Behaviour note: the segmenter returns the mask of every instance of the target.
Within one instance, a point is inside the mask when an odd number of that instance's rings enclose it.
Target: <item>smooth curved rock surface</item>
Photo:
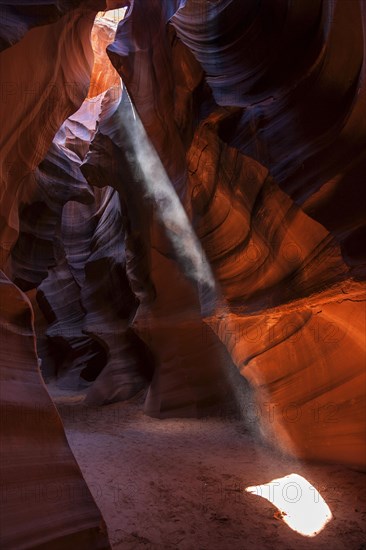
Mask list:
[[[92,11],[83,16],[81,11],[73,10],[54,23],[33,28],[17,44],[1,53],[1,69],[0,77],[3,84],[3,100],[0,106],[0,114],[4,130],[1,134],[0,149],[1,153],[0,224],[1,244],[3,265],[15,243],[19,229],[18,206],[22,200],[22,193],[26,193],[26,180],[44,158],[58,129],[65,119],[79,108],[87,92],[93,56],[89,38],[93,22]],[[44,59],[41,72],[39,70],[39,59]],[[44,58],[45,48],[48,55]]]
[[[363,176],[365,165],[366,135],[365,111],[366,107],[365,67],[366,59],[366,25],[365,4],[361,1],[346,2],[339,0],[332,2],[319,0],[292,3],[284,1],[268,4],[254,0],[246,2],[231,0],[203,3],[199,0],[191,0],[173,17],[173,23],[179,37],[192,51],[204,69],[215,99],[219,105],[241,107],[221,130],[223,139],[267,167],[280,186],[312,217],[324,225],[340,242],[345,260],[353,269],[355,276],[365,276],[365,259],[363,241],[365,235],[364,210],[366,206],[366,197]]]
[[[192,209],[196,216],[196,230],[227,302],[226,306],[208,321],[225,344],[239,370],[256,390],[258,419],[263,433],[285,451],[306,458],[326,459],[358,465],[365,462],[365,429],[364,406],[366,377],[363,352],[365,299],[364,286],[351,281],[339,247],[324,228],[305,214],[276,186],[262,166],[221,142],[216,134],[219,116],[215,114],[205,121],[199,130],[188,154],[189,182],[192,193]]]
[[[28,298],[1,272],[0,279],[1,360],[0,364],[1,388],[1,530],[0,539],[2,548],[61,548],[68,547],[104,549],[110,548],[103,520],[69,447],[60,418],[41,378],[37,362],[32,309]]]
[[[256,0],[133,1],[107,50],[111,66],[102,52],[114,33],[100,24],[95,27],[94,88],[77,113],[87,93],[92,67],[91,28],[96,11],[105,7],[104,2],[62,3],[4,4],[7,22],[2,31],[0,115],[6,129],[1,141],[0,260],[3,271],[0,288],[7,355],[12,359],[11,370],[4,361],[5,399],[16,403],[5,421],[5,430],[13,430],[37,465],[26,463],[28,479],[39,479],[40,448],[53,448],[45,475],[64,478],[55,456],[64,453],[67,473],[82,487],[83,483],[38,375],[30,304],[14,283],[28,292],[36,312],[39,346],[48,373],[60,369],[69,381],[89,385],[87,400],[95,405],[125,399],[146,388],[145,412],[155,416],[195,416],[228,411],[235,401],[245,416],[255,415],[261,435],[283,451],[300,458],[340,462],[360,468],[366,467],[365,368],[365,329],[364,178],[366,141],[365,46],[365,2],[314,0],[263,2]],[[54,527],[39,534],[50,549],[63,534],[89,548],[108,548],[107,538],[96,530],[100,517],[87,492],[77,502],[77,513],[66,506],[59,516],[51,505]],[[5,540],[29,547],[38,540],[28,518],[44,519],[38,509],[6,508]],[[52,422],[49,430],[58,438],[57,449],[43,424],[29,428],[43,433],[36,446],[15,419],[23,404],[38,403]],[[14,479],[27,461],[9,436],[9,481]],[[107,7],[120,7],[127,2],[108,2]],[[79,535],[72,518],[81,519]],[[18,521],[25,527],[16,534],[14,526]],[[247,383],[256,406],[251,408]],[[13,393],[13,376],[19,380]]]
[[[63,202],[75,196],[75,156],[56,145],[50,147],[56,131],[66,118],[78,109],[86,94],[91,70],[92,54],[89,35],[99,3],[71,10],[60,17],[53,7],[30,2],[28,6],[1,5],[6,21],[1,30],[6,34],[2,45],[11,46],[0,54],[0,71],[2,98],[0,109],[2,124],[1,140],[0,233],[0,267],[25,288],[34,288],[47,274],[48,262],[55,263],[55,249],[51,241],[55,239]],[[61,422],[40,376],[31,302],[1,271],[0,292],[1,342],[1,493],[1,547],[6,548],[110,548],[104,523],[68,445]],[[65,162],[68,166],[66,173],[73,173],[71,186],[62,185]],[[85,181],[76,193],[88,200],[89,189]],[[20,240],[12,258],[11,253],[20,232]],[[49,197],[48,192],[52,185],[58,188]],[[57,3],[63,11],[65,6]],[[68,9],[74,6],[67,2]],[[19,209],[22,219],[19,224]],[[31,235],[31,244],[26,238]],[[30,266],[31,258],[36,261]],[[49,158],[44,160],[48,150]]]
[[[146,387],[152,371],[152,360],[142,342],[133,334],[129,325],[135,314],[137,306],[137,301],[129,285],[126,272],[126,256],[124,242],[124,232],[120,201],[118,192],[107,187],[103,192],[103,202],[101,206],[101,215],[91,243],[91,253],[85,265],[85,283],[81,295],[83,307],[87,312],[84,323],[84,332],[91,335],[104,346],[108,353],[108,359],[103,370],[89,390],[86,399],[87,403],[101,404],[128,399]]]
[[[205,320],[220,337],[239,369],[256,391],[258,406],[296,411],[300,418],[284,424],[281,411],[272,422],[263,413],[259,415],[263,433],[283,449],[298,456],[365,464],[365,419],[361,411],[365,399],[363,317],[365,307],[364,284],[356,281],[364,276],[364,263],[359,240],[362,234],[361,205],[365,194],[356,170],[361,170],[364,147],[364,72],[363,3],[355,2],[349,14],[355,31],[351,36],[342,16],[346,4],[319,2],[293,6],[281,1],[270,8],[259,2],[224,1],[208,3],[192,0],[175,15],[172,21],[180,39],[189,47],[205,71],[216,103],[227,108],[218,110],[212,100],[206,103],[210,118],[196,118],[188,141],[183,139],[177,118],[171,127],[167,118],[181,81],[175,76],[182,64],[174,57],[175,47],[171,30],[162,31],[168,18],[167,4],[150,3],[150,27],[142,37],[138,27],[144,12],[143,4],[135,1],[133,11],[119,26],[114,44],[107,48],[112,61],[121,75],[148,136],[186,210],[219,285],[219,300],[224,304]],[[99,128],[94,144],[100,155],[118,158],[116,147],[129,149],[129,142],[117,122]],[[154,275],[155,301],[179,310],[179,303],[157,282],[168,274],[167,260],[161,258],[149,268]],[[140,305],[134,324],[136,328],[151,316],[152,307]],[[185,82],[193,82],[198,69],[193,61],[184,65]],[[248,335],[253,324],[269,332],[268,340]],[[163,395],[163,369],[158,368],[160,384],[151,386],[149,394]],[[343,209],[339,199],[347,193],[345,186],[351,180],[353,192]],[[154,75],[166,71],[174,80],[162,79],[159,87],[154,86]],[[168,237],[171,230],[168,212],[160,221]],[[187,276],[183,258],[176,255],[176,261]],[[158,337],[156,318],[152,321],[155,331],[150,347]],[[344,334],[351,315],[355,324]],[[341,36],[348,37],[343,56]],[[180,57],[189,55],[180,43]],[[184,106],[183,113],[192,108],[192,101]],[[182,311],[182,316],[192,318],[192,312]],[[176,147],[172,166],[171,145]],[[169,248],[159,248],[169,258]],[[142,95],[145,89],[153,90],[149,96]],[[318,203],[325,214],[318,216]],[[294,334],[302,337],[296,346]],[[114,144],[106,144],[105,133]],[[93,155],[93,144],[85,163]],[[145,86],[139,86],[143,74]],[[301,173],[295,172],[301,161]],[[326,215],[327,198],[330,210]]]

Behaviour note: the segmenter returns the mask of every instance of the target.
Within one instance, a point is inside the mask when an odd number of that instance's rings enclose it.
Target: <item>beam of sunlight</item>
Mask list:
[[[305,478],[297,474],[292,474],[273,480],[266,484],[248,487],[245,490],[250,493],[266,499],[277,507],[279,512],[274,516],[281,519],[293,530],[304,536],[311,537],[316,536],[332,518],[332,514],[330,509],[315,487],[310,484]]]
[[[118,127],[124,130],[124,139],[121,139],[121,146],[132,164],[136,163],[139,168],[139,183],[142,187],[142,196],[151,198],[155,207],[156,215],[164,227],[166,235],[186,276],[195,282],[198,286],[201,299],[201,308],[211,307],[217,296],[217,289],[215,280],[209,263],[182,204],[175,190],[155,149],[150,140],[126,90],[124,88],[123,97],[125,108],[119,115]],[[129,102],[129,109],[126,107]]]

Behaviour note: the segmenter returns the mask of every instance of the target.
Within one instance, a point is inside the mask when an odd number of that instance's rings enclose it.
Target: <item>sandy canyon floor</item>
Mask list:
[[[293,549],[366,550],[366,474],[337,465],[307,464],[286,458],[261,444],[240,419],[179,419],[159,420],[144,416],[141,398],[100,408],[86,407],[82,402],[83,396],[62,391],[50,386],[50,391],[62,417],[70,446],[106,522],[113,549],[191,550]],[[248,486],[257,486],[293,473],[303,476],[317,489],[330,508],[333,517],[320,533],[312,537],[303,536],[287,526],[275,506],[265,499],[245,491]],[[293,501],[298,496],[289,492],[287,497]]]

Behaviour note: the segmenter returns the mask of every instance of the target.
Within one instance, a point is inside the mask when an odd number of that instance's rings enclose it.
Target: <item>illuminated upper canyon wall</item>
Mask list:
[[[264,438],[294,456],[337,461],[363,468],[365,464],[364,278],[364,170],[366,162],[365,47],[365,7],[362,1],[244,2],[237,0],[171,2],[135,0],[108,46],[109,63],[103,52],[114,33],[112,23],[99,19],[93,30],[94,62],[89,38],[96,12],[107,8],[102,2],[65,2],[57,7],[36,5],[3,7],[1,70],[2,93],[1,192],[0,213],[2,350],[2,406],[6,411],[4,431],[9,434],[6,474],[8,480],[18,479],[19,470],[44,486],[65,468],[74,484],[83,484],[38,371],[35,338],[45,380],[56,375],[61,386],[73,389],[88,387],[86,401],[98,405],[125,399],[147,388],[145,411],[154,416],[193,416],[227,410],[235,399],[245,416],[250,416]],[[45,544],[58,537],[90,536],[95,548],[108,546],[95,505],[85,487],[81,503],[72,500],[69,516],[59,514],[55,531],[37,530]],[[8,507],[9,526],[21,523],[21,507]],[[43,428],[28,410],[38,405],[48,419]],[[243,398],[240,382],[249,384],[253,393],[254,409]],[[75,506],[87,519],[85,529],[71,519]],[[27,430],[16,421],[18,410],[27,410]],[[31,473],[25,469],[22,452],[34,457]],[[33,505],[26,513],[43,518],[42,511]],[[9,530],[7,541],[19,543],[14,531]],[[36,534],[25,530],[19,536],[31,540]]]

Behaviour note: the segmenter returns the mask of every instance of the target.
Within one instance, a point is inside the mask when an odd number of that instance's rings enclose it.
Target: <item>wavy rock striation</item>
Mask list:
[[[258,0],[178,1],[134,0],[107,51],[112,64],[108,65],[103,51],[114,31],[100,21],[94,28],[95,66],[88,98],[77,112],[88,91],[93,56],[89,38],[96,10],[106,7],[98,2],[57,3],[3,6],[7,19],[1,35],[2,118],[6,130],[1,143],[0,257],[3,273],[0,286],[7,361],[1,362],[5,404],[12,402],[5,423],[8,450],[7,479],[14,480],[30,455],[35,457],[26,471],[30,480],[40,475],[41,448],[63,453],[65,468],[52,453],[43,475],[61,477],[66,474],[81,487],[84,483],[69,453],[62,430],[37,372],[31,308],[21,289],[28,292],[36,311],[38,341],[45,374],[61,374],[64,384],[88,386],[87,402],[100,405],[127,398],[148,387],[144,410],[152,416],[195,416],[229,410],[235,401],[246,417],[254,415],[262,436],[287,453],[306,459],[332,460],[359,467],[366,467],[365,371],[364,352],[365,319],[364,184],[366,132],[365,55],[365,4],[361,1],[327,0],[262,2]],[[101,520],[88,492],[58,516],[51,506],[54,531],[32,530],[30,517],[44,517],[36,506],[29,511],[12,505],[6,512],[5,544],[26,547],[68,540],[88,540],[89,548],[108,548],[107,538],[95,528]],[[16,420],[17,411],[33,402],[46,410],[54,440],[45,438],[49,430],[30,415],[29,433],[43,433],[35,444]],[[12,526],[20,522],[28,527],[16,534]],[[253,393],[255,406],[252,410],[247,385]],[[24,442],[24,456],[15,439]]]
[[[252,157],[268,168],[279,185],[312,217],[321,223],[338,239],[346,262],[352,267],[356,276],[365,275],[364,268],[365,260],[363,242],[365,234],[364,211],[366,200],[362,174],[365,168],[366,132],[365,113],[366,104],[365,69],[365,6],[363,1],[345,2],[339,0],[332,2],[317,0],[310,2],[277,2],[269,5],[253,0],[244,3],[236,0],[203,3],[198,0],[192,0],[173,17],[173,24],[181,40],[189,47],[204,69],[215,99],[219,105],[241,108],[221,129],[222,138],[245,154]]]
[[[0,53],[1,102],[0,228],[0,302],[1,348],[0,368],[1,388],[1,548],[57,548],[70,547],[106,549],[110,547],[103,520],[68,445],[60,419],[45,387],[39,372],[32,307],[27,297],[6,275],[12,278],[34,298],[35,289],[59,260],[58,238],[63,205],[72,198],[87,202],[94,196],[78,169],[78,156],[57,143],[51,144],[56,132],[67,117],[79,108],[87,92],[92,62],[92,52],[89,37],[96,11],[104,6],[104,2],[85,3],[80,7],[69,2],[49,3],[30,2],[18,4],[2,5],[1,47],[8,48]]]
[[[167,276],[171,255],[185,276],[186,297],[190,289],[198,298],[198,316],[219,336],[237,367],[255,390],[262,433],[285,450],[298,456],[365,464],[365,419],[362,411],[365,395],[365,374],[363,356],[364,283],[364,263],[359,240],[362,233],[361,207],[364,191],[359,179],[364,151],[364,63],[363,3],[354,2],[350,14],[355,31],[350,38],[343,16],[344,3],[316,2],[293,6],[283,1],[269,8],[259,2],[226,1],[207,3],[191,0],[171,19],[181,43],[166,23],[172,13],[167,3],[151,2],[143,36],[139,30],[146,11],[141,2],[134,2],[133,12],[119,25],[115,41],[107,50],[123,80],[136,110],[135,138],[120,132],[127,107],[99,128],[82,170],[92,181],[105,170],[102,158],[118,158],[119,175],[114,178],[120,187],[129,188],[128,179],[140,175],[140,189],[153,203],[152,208],[164,237],[152,232],[157,241],[173,243],[176,229],[171,223],[167,201],[164,214],[159,215],[159,198],[151,189],[167,175],[185,210],[214,275],[218,295],[211,295],[211,314],[199,290],[196,273],[188,272],[183,251],[151,241],[153,250],[147,263],[156,296],[153,302],[143,297],[134,321],[134,328],[142,334],[152,326],[149,343],[152,350],[163,346],[158,334],[170,333],[150,316],[159,303],[159,312],[173,310],[184,319],[192,319],[192,312],[178,301],[178,283],[173,296],[158,282]],[[168,372],[161,363],[156,369],[149,394],[157,402],[174,391],[163,383]],[[139,117],[153,148],[142,155],[143,132],[138,129]],[[201,70],[183,43],[189,48],[205,72],[213,97],[205,92]],[[348,36],[344,55],[340,55],[341,36]],[[351,180],[354,193],[342,204]],[[118,149],[128,151],[124,159],[120,159]],[[155,248],[163,256],[154,263]],[[155,178],[148,168],[149,163],[155,167]],[[127,211],[134,212],[130,196]],[[156,154],[165,169],[160,172]]]
[[[70,547],[104,549],[110,548],[101,514],[94,501],[68,445],[61,421],[42,381],[37,364],[32,308],[26,296],[1,272],[0,296],[1,344],[1,416],[1,544],[2,548],[57,548]]]

